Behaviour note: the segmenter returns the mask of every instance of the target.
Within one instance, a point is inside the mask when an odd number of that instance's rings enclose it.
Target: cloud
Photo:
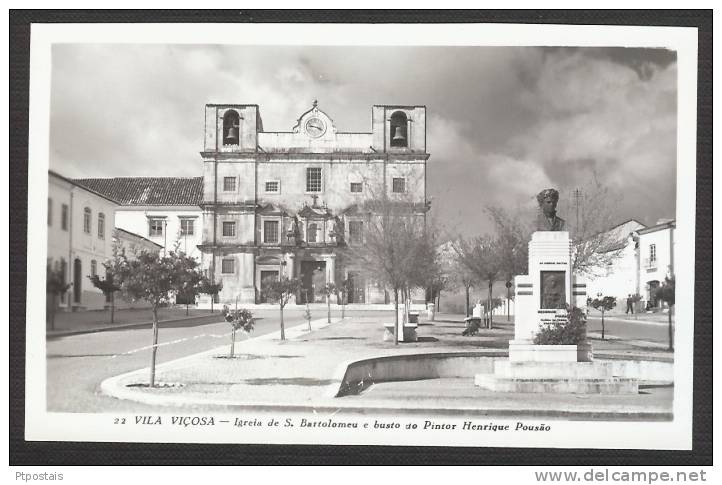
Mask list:
[[[491,230],[482,210],[486,205],[525,205],[541,187],[569,188],[582,185],[595,173],[621,197],[619,219],[634,217],[649,222],[674,215],[676,151],[676,65],[673,52],[658,49],[584,48],[400,47],[275,47],[192,45],[63,45],[53,47],[50,166],[67,176],[200,175],[205,103],[258,103],[266,131],[288,131],[315,98],[341,131],[370,131],[372,104],[422,104],[428,106],[428,191],[434,196],[433,211],[451,228],[469,234]]]

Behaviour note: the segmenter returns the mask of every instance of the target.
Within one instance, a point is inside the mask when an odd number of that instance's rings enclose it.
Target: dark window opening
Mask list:
[[[264,226],[263,243],[269,243],[273,244],[279,242],[279,221],[264,221]]]
[[[236,233],[236,231],[235,222],[232,222],[224,221],[222,225],[222,231],[223,236],[228,237],[235,237]]]
[[[393,178],[392,183],[392,191],[395,193],[405,193],[406,189],[405,184],[405,178]]]
[[[407,117],[404,112],[397,111],[390,117],[390,145],[393,147],[408,147],[407,130]]]
[[[234,110],[229,110],[224,114],[223,121],[223,145],[239,145],[240,115]]]
[[[350,191],[353,193],[361,193],[363,189],[362,183],[358,182],[351,182],[350,185]]]
[[[322,188],[322,175],[321,168],[317,167],[307,167],[306,188],[306,192],[321,192]]]

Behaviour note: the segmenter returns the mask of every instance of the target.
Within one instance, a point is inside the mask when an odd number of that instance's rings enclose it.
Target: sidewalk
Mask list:
[[[47,329],[46,336],[52,337],[104,331],[126,328],[148,327],[152,325],[152,310],[147,308],[141,309],[124,309],[115,311],[114,323],[110,324],[110,312],[106,310],[96,310],[77,312],[60,312],[56,314],[53,330]],[[209,310],[198,310],[190,308],[187,316],[185,308],[178,307],[174,308],[161,308],[158,312],[159,323],[175,322],[196,319],[207,319],[209,323],[220,322],[222,318],[219,308],[215,309],[212,315]]]
[[[533,395],[492,393],[473,386],[473,375],[467,378],[375,383],[372,375],[368,376],[371,384],[358,394],[335,397],[344,381],[349,364],[369,359],[372,363],[386,358],[419,354],[457,354],[458,358],[485,359],[504,358],[508,353],[508,340],[513,337],[513,324],[495,323],[496,329],[482,330],[478,336],[462,337],[463,321],[441,317],[434,322],[423,322],[418,326],[419,341],[399,344],[383,341],[383,324],[375,317],[351,318],[329,325],[323,320],[312,322],[313,331],[309,332],[304,324],[287,331],[288,340],[280,341],[277,334],[270,334],[236,343],[236,358],[228,359],[229,347],[225,346],[159,366],[156,379],[168,387],[150,389],[142,386],[147,383],[148,371],[144,369],[107,380],[102,385],[103,392],[116,397],[162,406],[187,406],[301,410],[340,409],[354,413],[373,409],[397,412],[433,412],[457,414],[512,414],[516,412],[549,417],[591,417],[606,416],[612,419],[631,419],[642,416],[652,419],[666,419],[671,411],[671,391],[662,389],[633,396],[585,395],[583,401],[576,395]],[[655,358],[657,353],[615,341],[594,343],[597,355],[609,358]]]

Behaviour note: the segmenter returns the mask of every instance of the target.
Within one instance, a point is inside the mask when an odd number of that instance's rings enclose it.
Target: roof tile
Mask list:
[[[116,177],[114,178],[89,178],[75,179],[72,181],[117,201],[122,205],[131,206],[200,205],[203,198],[203,177]]]

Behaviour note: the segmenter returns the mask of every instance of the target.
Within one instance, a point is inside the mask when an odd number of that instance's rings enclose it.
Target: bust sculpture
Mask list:
[[[537,230],[542,231],[565,231],[565,221],[556,215],[556,208],[559,198],[559,192],[554,189],[544,189],[537,196],[537,201],[539,205],[540,211],[537,222]]]

